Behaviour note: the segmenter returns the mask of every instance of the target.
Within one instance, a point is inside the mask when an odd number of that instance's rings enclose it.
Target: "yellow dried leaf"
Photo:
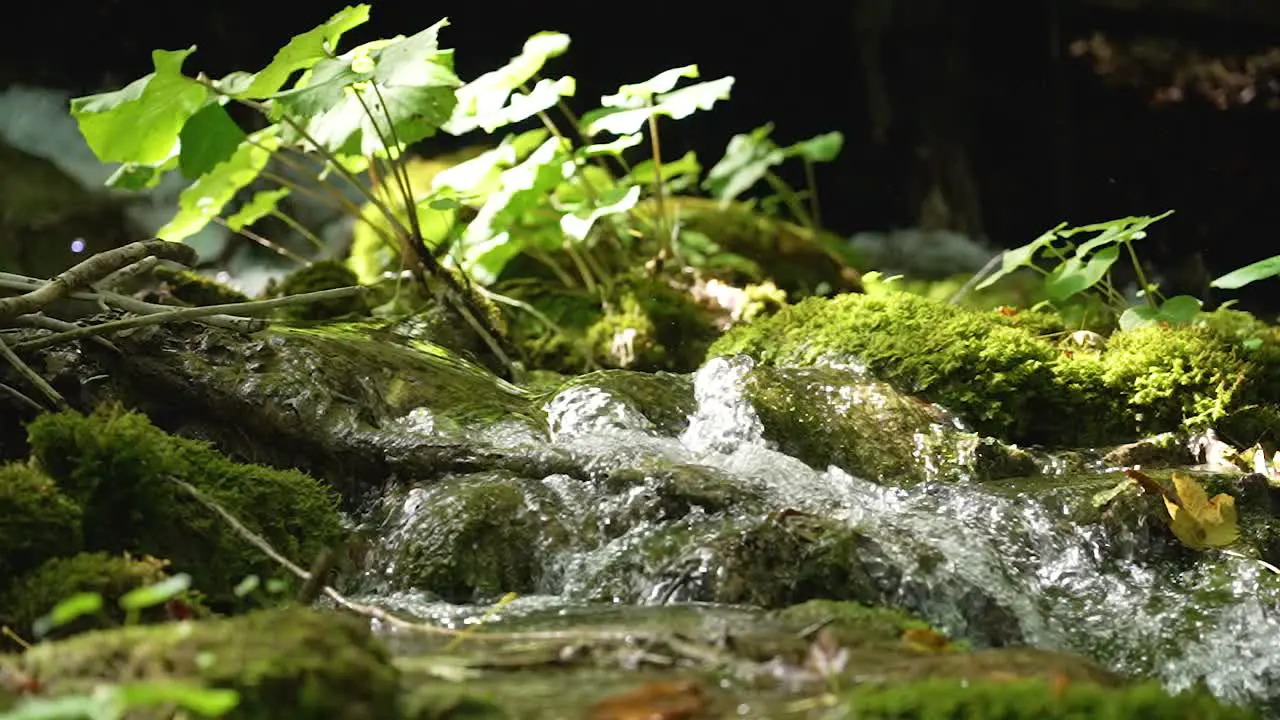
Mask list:
[[[1177,538],[1190,548],[1200,550],[1229,545],[1238,538],[1237,516],[1234,497],[1227,494],[1219,494],[1212,498],[1208,498],[1204,488],[1191,477],[1175,473],[1172,478],[1177,498],[1177,503],[1165,496],[1164,501],[1171,518],[1170,528]]]

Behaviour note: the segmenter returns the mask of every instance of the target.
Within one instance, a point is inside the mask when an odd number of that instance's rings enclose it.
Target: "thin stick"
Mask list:
[[[4,341],[0,338],[0,357],[12,364],[16,371],[54,403],[57,408],[65,408],[69,405],[62,396],[41,376],[29,367]]]

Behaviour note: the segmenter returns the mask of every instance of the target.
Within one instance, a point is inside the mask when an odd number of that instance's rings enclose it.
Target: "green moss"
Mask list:
[[[645,371],[662,370],[691,371],[699,365],[715,333],[707,310],[700,306],[684,291],[659,278],[635,275],[620,283],[615,297],[605,304],[604,315],[586,330],[586,338],[596,361],[603,366]]]
[[[249,297],[211,278],[192,271],[171,269],[161,266],[152,271],[156,278],[164,281],[168,294],[189,305],[198,306],[247,302]]]
[[[20,670],[40,677],[44,695],[52,697],[91,690],[96,684],[140,680],[193,682],[205,687],[230,688],[240,693],[240,704],[229,717],[244,720],[289,718],[296,720],[369,720],[398,718],[398,674],[380,643],[371,637],[366,620],[304,609],[260,611],[236,618],[150,626],[137,626],[83,634],[67,640],[37,645],[15,660]]]
[[[514,478],[486,474],[453,478],[432,486],[420,501],[421,515],[411,518],[394,553],[397,586],[408,586],[428,591],[448,601],[465,602],[497,597],[507,592],[532,592],[536,586],[545,547],[556,545],[565,535],[556,520],[564,511],[544,505],[554,503],[553,498],[539,491],[540,486]]]
[[[0,583],[31,571],[49,558],[76,553],[82,546],[82,511],[79,505],[60,490],[52,479],[27,464],[11,463],[0,466]]]
[[[842,646],[873,641],[898,641],[905,631],[932,628],[928,623],[907,613],[893,608],[869,606],[853,602],[819,599],[805,602],[776,611],[773,616],[786,627],[799,631],[807,630],[819,624],[836,632],[836,639]]]
[[[279,571],[272,562],[236,534],[226,523],[169,480],[174,478],[190,483],[266,539],[274,548],[296,562],[307,564],[323,548],[336,542],[342,534],[336,495],[331,489],[301,472],[234,463],[206,443],[172,436],[153,426],[145,416],[104,406],[89,416],[70,411],[43,415],[28,427],[33,457],[55,479],[63,491],[84,506],[84,536],[87,549],[118,553],[126,551],[171,559],[175,571],[191,573],[196,587],[207,594],[216,610],[236,604],[232,589],[245,575],[273,576]]]
[[[1205,693],[1186,693],[1172,697],[1156,682],[1144,682],[1121,688],[1110,688],[1090,683],[1069,682],[1058,684],[1042,679],[990,680],[931,679],[899,685],[862,685],[841,697],[839,709],[862,720],[1020,720],[1046,720],[1088,718],[1127,718],[1220,720],[1254,718],[1257,714],[1247,709],[1224,705]]]
[[[746,353],[767,364],[810,364],[827,357],[859,359],[874,374],[905,392],[938,403],[959,415],[981,433],[1020,443],[1071,446],[1113,444],[1147,434],[1227,423],[1256,435],[1280,433],[1276,413],[1267,413],[1280,397],[1280,342],[1264,339],[1251,350],[1236,334],[1206,324],[1173,328],[1151,327],[1113,334],[1102,351],[1060,348],[1043,334],[1054,326],[1043,316],[966,310],[900,292],[873,296],[848,295],[832,299],[811,299],[763,320],[733,329],[712,346],[709,355]]]
[[[137,558],[97,552],[77,554],[69,557],[55,558],[15,582],[0,600],[0,617],[6,625],[26,631],[33,622],[63,600],[77,593],[91,592],[100,594],[104,601],[101,613],[81,617],[69,624],[54,630],[49,637],[63,637],[89,630],[123,625],[125,615],[118,605],[118,599],[127,592],[165,579],[167,562],[150,557]],[[161,606],[146,611],[139,620],[146,622],[165,620],[167,615]],[[181,599],[188,607],[199,611],[201,606],[198,597],[189,594]]]
[[[356,274],[339,260],[326,260],[317,262],[293,272],[283,280],[278,289],[278,295],[286,296],[359,285],[359,280]],[[305,321],[323,320],[353,314],[366,314],[369,309],[366,298],[360,294],[322,301],[287,306],[278,310],[279,316],[287,319]]]

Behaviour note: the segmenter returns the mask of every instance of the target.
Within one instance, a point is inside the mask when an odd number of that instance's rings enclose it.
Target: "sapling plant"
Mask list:
[[[488,290],[519,255],[542,264],[566,288],[581,288],[605,302],[614,278],[650,259],[654,271],[679,258],[680,221],[672,193],[696,187],[702,169],[693,153],[674,159],[663,156],[659,122],[682,119],[728,98],[734,77],[680,84],[701,77],[697,65],[677,67],[603,97],[598,108],[578,117],[565,102],[577,92],[574,77],[541,78],[546,62],[568,51],[569,36],[554,32],[537,32],[507,64],[465,83],[453,73],[453,51],[438,46],[445,19],[413,35],[374,40],[339,53],[342,35],[369,20],[369,5],[353,5],[289,41],[263,69],[215,78],[183,73],[183,65],[196,48],[153,52],[154,71],[120,90],[74,99],[70,109],[93,152],[103,161],[122,164],[108,184],[137,190],[176,170],[193,181],[181,195],[178,213],[156,234],[165,241],[183,241],[214,221],[267,246],[279,247],[251,228],[261,218],[275,217],[320,248],[319,238],[280,207],[291,194],[304,194],[347,213],[421,281],[468,322],[508,366],[510,351],[471,291],[517,306],[528,306]],[[801,157],[810,177],[813,163],[829,160],[839,151],[841,136],[831,133],[783,149],[771,144],[768,126],[737,139],[703,185],[727,203],[763,178],[779,191],[781,182],[769,168],[790,157]],[[535,120],[540,126],[508,134],[493,148],[435,175],[430,187],[415,187],[404,161],[410,148],[436,134],[495,133]],[[804,208],[800,195],[788,188],[783,199],[799,221],[812,226],[820,221],[816,193]],[[247,133],[227,111],[235,104],[260,114],[266,126]],[[348,260],[371,282],[379,265],[365,257]],[[627,151],[645,145],[648,158],[632,164]],[[692,259],[727,259],[703,246]],[[294,251],[277,250],[301,263],[309,260]],[[350,200],[352,189],[364,204]]]
[[[1201,312],[1202,302],[1193,296],[1182,295],[1166,298],[1160,292],[1157,284],[1148,277],[1134,248],[1134,243],[1146,237],[1146,228],[1173,213],[1169,211],[1155,216],[1133,216],[1105,222],[1070,228],[1063,222],[1026,245],[1003,252],[1001,267],[976,286],[979,290],[1022,268],[1029,268],[1043,276],[1044,289],[1051,303],[1059,304],[1091,292],[1116,314],[1119,327],[1126,330],[1153,324],[1180,325],[1190,323]],[[1110,270],[1119,259],[1122,252],[1130,260],[1143,304],[1134,306],[1111,281]],[[1072,238],[1086,233],[1096,233],[1093,237],[1078,243]]]

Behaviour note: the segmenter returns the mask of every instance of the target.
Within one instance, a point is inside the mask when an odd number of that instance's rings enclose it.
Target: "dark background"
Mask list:
[[[537,30],[559,30],[572,36],[571,51],[548,67],[546,75],[571,74],[580,81],[575,110],[591,110],[602,94],[675,66],[698,62],[704,79],[734,75],[732,99],[709,112],[664,127],[664,154],[671,158],[693,148],[706,168],[719,159],[730,136],[773,121],[775,139],[784,144],[830,130],[843,131],[847,146],[838,161],[818,170],[826,224],[839,233],[917,226],[952,228],[1006,247],[1022,244],[1063,219],[1074,224],[1175,209],[1140,249],[1168,279],[1166,289],[1205,294],[1208,278],[1280,252],[1276,229],[1280,223],[1280,84],[1266,68],[1251,67],[1256,87],[1247,103],[1235,87],[1226,101],[1194,83],[1194,61],[1240,69],[1280,42],[1280,3],[1220,0],[866,0],[784,3],[374,3],[371,22],[346,35],[342,46],[399,33],[411,34],[448,15],[452,24],[441,33],[442,46],[456,48],[457,70],[464,81],[503,63]],[[53,86],[83,94],[118,87],[150,71],[150,50],[199,46],[185,69],[217,74],[261,68],[288,38],[321,22],[347,3],[97,1],[76,3],[53,0],[26,6],[35,17],[8,28],[0,47],[0,82]],[[1271,281],[1240,293],[1250,307],[1280,310]],[[1072,52],[1098,32],[1115,52],[1101,72],[1096,57]],[[1155,101],[1179,82],[1183,95],[1177,103]],[[1133,60],[1142,42],[1164,49]],[[441,149],[478,140],[434,140]]]

